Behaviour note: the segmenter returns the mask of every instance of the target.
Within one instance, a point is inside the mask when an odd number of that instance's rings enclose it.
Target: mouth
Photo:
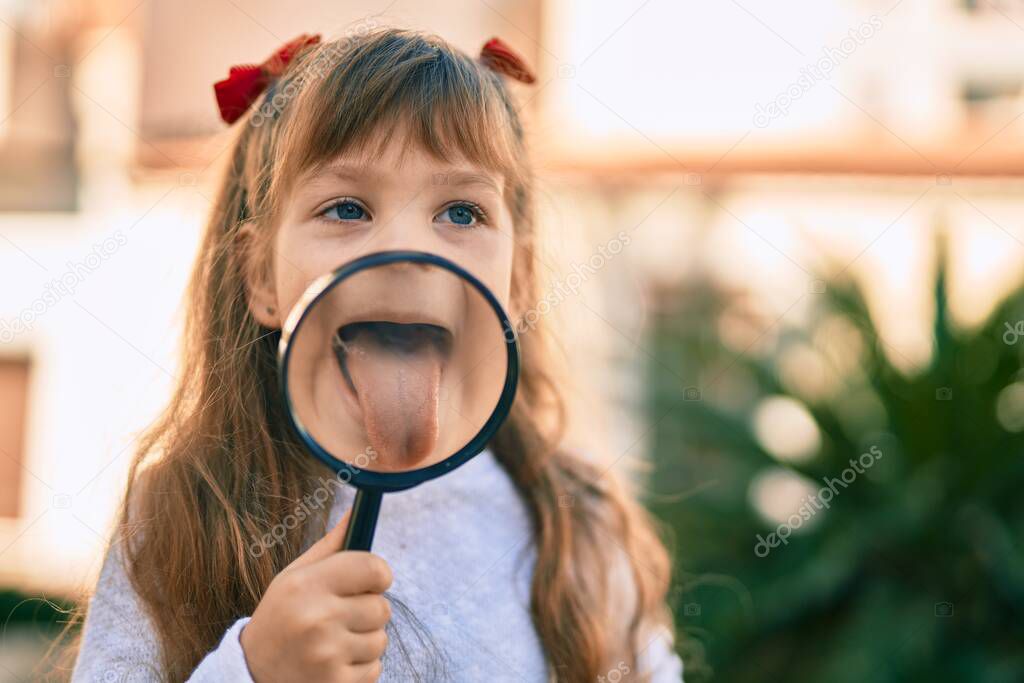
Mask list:
[[[350,391],[358,398],[359,390],[350,370],[350,361],[354,355],[365,355],[370,347],[377,351],[391,355],[400,362],[404,356],[411,361],[419,354],[432,353],[444,361],[450,357],[454,336],[446,327],[432,323],[403,323],[379,320],[347,323],[338,328],[332,341],[337,361]]]
[[[384,469],[393,470],[409,469],[429,456],[437,445],[439,429],[439,402],[441,382],[452,353],[454,335],[447,327],[427,322],[396,322],[389,320],[363,320],[344,324],[337,329],[332,341],[333,352],[370,445],[383,461],[378,464]]]

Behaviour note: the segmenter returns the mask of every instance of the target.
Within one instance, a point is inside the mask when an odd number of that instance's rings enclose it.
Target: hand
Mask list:
[[[387,640],[384,628],[391,618],[390,604],[382,594],[392,583],[392,573],[386,562],[378,556],[362,551],[340,551],[351,510],[332,530],[284,569],[274,578],[239,638],[251,675],[256,683],[277,683],[281,681],[317,681],[370,683],[378,679]]]

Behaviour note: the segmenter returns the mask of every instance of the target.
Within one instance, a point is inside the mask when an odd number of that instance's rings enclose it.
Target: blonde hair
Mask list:
[[[413,142],[444,161],[458,156],[504,174],[515,243],[511,310],[526,311],[541,297],[534,254],[533,180],[519,115],[500,76],[439,39],[414,32],[386,28],[305,49],[262,101],[243,117],[189,285],[181,379],[165,412],[143,438],[133,464],[120,518],[129,575],[156,628],[167,678],[183,680],[235,619],[252,613],[272,578],[301,552],[305,529],[298,528],[257,558],[247,551],[251,543],[279,525],[323,472],[289,430],[279,401],[275,365],[276,331],[262,328],[249,312],[245,287],[247,274],[267,272],[275,211],[298,174],[345,151],[370,150],[400,123]],[[510,416],[490,445],[526,503],[532,517],[537,554],[529,608],[552,671],[559,681],[590,682],[624,661],[636,665],[641,627],[671,624],[665,604],[669,575],[668,556],[645,512],[612,477],[561,448],[564,405],[549,371],[546,333],[541,320],[521,338],[522,368],[519,390]],[[241,250],[238,230],[248,221],[256,226],[256,240]]]

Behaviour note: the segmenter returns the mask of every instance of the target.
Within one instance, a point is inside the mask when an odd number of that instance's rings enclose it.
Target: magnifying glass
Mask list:
[[[281,385],[291,422],[310,453],[358,490],[342,549],[370,550],[383,494],[410,488],[454,470],[482,451],[509,413],[518,381],[519,359],[515,330],[506,312],[490,290],[462,267],[438,255],[415,251],[386,251],[360,257],[315,280],[292,309],[282,329],[278,357]]]

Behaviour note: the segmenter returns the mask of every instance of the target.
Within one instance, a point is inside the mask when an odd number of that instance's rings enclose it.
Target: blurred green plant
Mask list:
[[[847,276],[811,285],[809,312],[800,324],[758,317],[741,297],[704,283],[661,292],[651,326],[647,406],[654,465],[649,507],[672,531],[677,572],[673,602],[689,683],[711,679],[729,682],[999,682],[1024,681],[1024,354],[1024,286],[1004,297],[984,323],[966,330],[951,320],[947,305],[947,261],[940,241],[934,272],[934,321],[932,353],[927,365],[910,370],[898,350],[882,342],[860,284]],[[882,455],[808,519],[792,525],[792,535],[767,551],[755,547],[781,524],[759,511],[752,493],[767,474],[799,482],[816,494],[867,451]],[[781,459],[769,451],[755,426],[758,407],[779,396],[799,402],[813,419],[819,437],[809,459]],[[736,344],[736,329],[748,331],[749,344]]]

